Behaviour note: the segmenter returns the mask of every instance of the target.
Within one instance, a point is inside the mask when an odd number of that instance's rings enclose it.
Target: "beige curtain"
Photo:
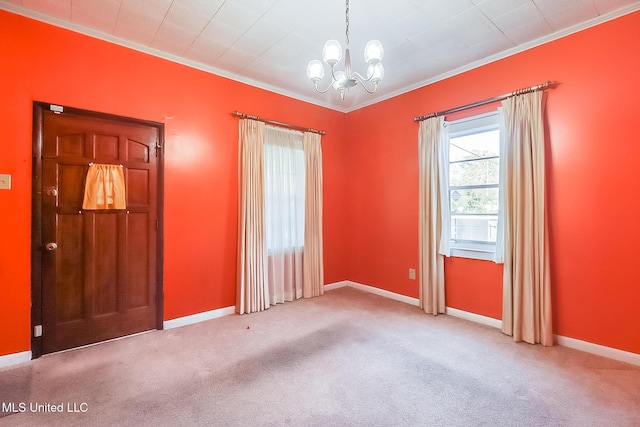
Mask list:
[[[125,181],[123,165],[101,164],[90,164],[88,170],[86,179],[84,196],[82,209],[126,209]]]
[[[238,247],[237,302],[236,311],[240,314],[262,311],[269,307],[269,291],[267,283],[267,264],[265,234],[263,148],[265,123],[253,120],[243,119],[239,121],[239,178]]]
[[[448,203],[448,195],[443,191],[444,185],[442,171],[449,166],[443,164],[445,146],[442,133],[444,117],[434,117],[420,122],[419,131],[419,299],[420,307],[427,313],[436,314],[445,312],[444,275],[444,256],[440,253],[439,248],[443,229],[442,214],[443,203]]]
[[[303,148],[305,156],[306,183],[305,188],[305,221],[304,244],[303,283],[303,297],[308,298],[323,295],[324,291],[323,252],[323,233],[322,222],[323,218],[322,177],[322,165],[321,134],[305,132],[303,136]]]
[[[543,91],[515,96],[503,101],[504,151],[502,155],[504,171],[504,283],[502,329],[505,334],[512,335],[516,342],[541,343],[546,346],[553,346],[552,319],[547,224],[545,216],[545,158],[543,112]]]

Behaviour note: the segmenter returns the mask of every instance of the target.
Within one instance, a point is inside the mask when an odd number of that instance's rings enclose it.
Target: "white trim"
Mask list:
[[[23,352],[16,353],[0,356],[0,368],[11,366],[18,364],[29,362],[32,358],[32,351],[25,351]]]
[[[4,0],[0,0],[0,9],[82,34],[167,60],[255,87],[263,89],[295,99],[344,113],[348,113],[386,100],[412,91],[514,55],[567,36],[640,10],[640,1],[631,4],[537,39],[503,51],[447,72],[386,94],[363,98],[364,102],[359,103],[347,108],[320,100],[314,97],[306,96],[248,78],[236,75],[230,72],[171,54],[137,43],[76,24],[66,20],[46,15],[41,13]]]
[[[555,335],[556,342],[558,345],[570,348],[600,356],[628,363],[640,366],[640,354],[625,351],[576,339],[563,336]]]
[[[502,328],[502,322],[501,320],[461,310],[449,307],[446,307],[446,314],[455,317],[500,329]]]
[[[186,316],[164,321],[163,326],[164,329],[172,329],[217,318],[233,314],[235,313],[235,306],[230,306],[222,308],[209,311]]]
[[[329,284],[324,285],[324,289],[325,291],[329,291],[335,289],[347,286],[349,286],[350,281],[339,281],[341,282],[336,282]]]
[[[592,343],[558,335],[554,335],[556,344],[581,351],[608,358],[640,366],[640,354],[625,351]],[[395,293],[367,285],[365,285],[350,281],[342,281],[331,284],[325,286],[325,290],[337,289],[341,287],[348,286],[378,295],[417,306],[419,306],[419,301],[418,299]],[[497,319],[449,307],[446,307],[446,314],[473,322],[501,329],[502,327],[502,321]]]
[[[488,261],[493,261],[495,257],[495,251],[491,252],[466,248],[451,247],[451,257],[455,257],[472,259]]]
[[[419,299],[392,292],[372,286],[366,285],[351,281],[346,281],[346,286],[348,286],[361,290],[374,294],[385,297],[412,305],[419,306]]]

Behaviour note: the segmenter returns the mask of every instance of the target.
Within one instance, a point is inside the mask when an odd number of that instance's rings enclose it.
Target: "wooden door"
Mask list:
[[[37,312],[34,316],[34,339],[42,338],[38,345],[43,354],[102,341],[161,327],[161,287],[158,275],[159,217],[158,166],[162,126],[107,116],[85,114],[78,110],[65,109],[57,113],[41,108],[41,157],[34,163],[42,174],[37,180],[41,186],[36,204],[40,205],[40,242],[31,249],[39,253],[41,327],[38,331]],[[125,178],[126,210],[82,210],[86,174],[90,163],[123,165]]]

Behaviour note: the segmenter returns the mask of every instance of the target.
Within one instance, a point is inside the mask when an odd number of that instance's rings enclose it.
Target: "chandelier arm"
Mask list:
[[[356,72],[352,72],[351,76],[356,79],[361,83],[364,85],[365,82],[369,82],[372,80],[373,76],[373,75],[369,78],[364,78],[360,73]]]
[[[314,82],[315,90],[319,93],[325,93],[332,87],[333,83],[332,81],[327,88],[323,90],[319,89],[318,87],[318,83],[316,82]]]
[[[352,78],[359,82],[365,90],[367,92],[371,94],[372,94],[376,91],[378,84],[378,82],[373,83],[373,89],[368,88],[366,83],[370,82],[372,80],[370,79],[365,79],[358,73],[357,72],[353,72],[352,74]]]
[[[335,65],[333,66],[331,66],[331,72],[332,82],[331,84],[333,84],[333,82],[337,81],[337,79],[335,75]]]

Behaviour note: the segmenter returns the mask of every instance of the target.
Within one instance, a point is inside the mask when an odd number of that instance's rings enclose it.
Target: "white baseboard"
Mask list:
[[[625,351],[588,342],[575,339],[563,336],[555,335],[556,342],[558,345],[567,347],[604,357],[640,366],[640,354]]]
[[[640,366],[640,354],[625,351],[563,336],[555,335],[555,340],[558,345],[604,357]],[[164,329],[171,329],[221,317],[235,313],[235,307],[231,306],[169,320],[164,322]],[[419,300],[414,298],[366,285],[350,281],[340,281],[323,286],[326,291],[348,286],[415,306],[419,306]],[[500,320],[453,308],[447,307],[445,314],[500,329],[503,324]],[[0,356],[0,368],[6,367],[30,361],[32,357],[32,351],[23,352]]]
[[[362,284],[356,282],[348,281],[344,281],[346,282],[345,286],[348,286],[371,293],[405,303],[416,306],[419,306],[419,300],[416,298],[410,297],[371,286]]]
[[[163,325],[164,329],[171,329],[192,324],[225,316],[230,315],[235,313],[235,306],[230,306],[222,308],[205,312],[203,312],[178,318],[164,321]]]
[[[555,340],[558,345],[582,351],[596,355],[640,366],[640,354],[625,351],[563,336],[555,335]],[[334,283],[325,286],[324,290],[329,290],[338,288],[348,286],[378,295],[417,306],[419,306],[419,301],[418,299],[395,293],[367,285],[365,285],[350,281],[342,281]],[[503,328],[501,320],[449,307],[446,307],[446,314],[499,329]]]
[[[461,310],[449,307],[446,307],[446,314],[449,315],[481,324],[493,327],[500,329],[502,328],[502,322],[501,320]]]
[[[324,290],[327,291],[328,291],[342,287],[349,286],[350,281],[339,281],[341,282],[336,282],[329,284],[324,285]]]
[[[15,353],[7,355],[0,356],[0,368],[11,366],[18,364],[24,363],[32,360],[32,351],[25,351],[23,352]]]

